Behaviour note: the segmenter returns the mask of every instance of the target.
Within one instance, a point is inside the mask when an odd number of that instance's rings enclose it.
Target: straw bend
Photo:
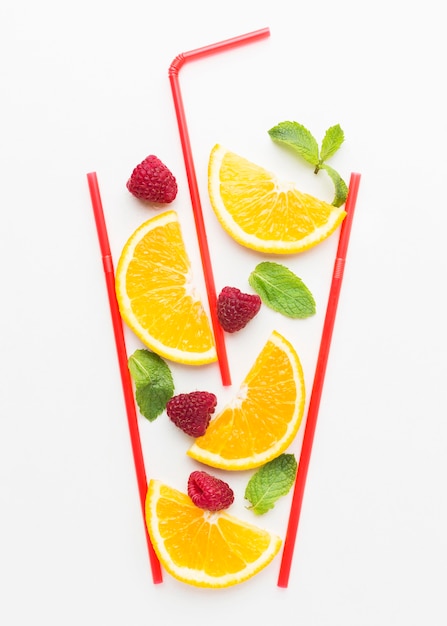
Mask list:
[[[169,76],[178,76],[179,71],[185,63],[187,59],[186,59],[184,54],[180,52],[180,54],[176,56],[174,60],[172,62],[169,68],[168,73]]]
[[[334,264],[333,275],[334,279],[338,280],[342,278],[344,272],[345,262],[345,258],[337,257]]]

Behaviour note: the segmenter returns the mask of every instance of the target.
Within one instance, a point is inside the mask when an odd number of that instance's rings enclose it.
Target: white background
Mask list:
[[[435,626],[447,623],[445,593],[447,570],[445,331],[445,174],[446,158],[445,31],[440,2],[413,3],[394,1],[356,4],[349,0],[297,3],[286,0],[157,2],[82,0],[69,4],[52,1],[3,0],[0,9],[0,260],[2,292],[0,318],[0,622],[6,626],[112,625],[195,624],[198,617],[216,624],[270,623],[289,620],[304,626]],[[151,581],[104,280],[86,178],[90,170],[98,173],[114,260],[133,229],[154,213],[131,198],[124,186],[133,167],[149,153],[157,154],[176,173],[180,192],[175,202],[200,282],[190,202],[168,76],[169,65],[178,53],[269,26],[272,35],[262,42],[185,66],[180,76],[200,187],[206,191],[206,166],[210,148],[218,142],[330,199],[331,185],[320,175],[316,182],[305,166],[272,143],[266,131],[279,121],[294,120],[306,125],[320,140],[327,127],[339,122],[347,139],[331,163],[346,179],[356,170],[362,177],[289,585],[285,590],[276,586],[280,557],[251,581],[227,590],[207,591],[185,586],[166,575],[157,587]],[[296,322],[293,330],[310,388],[318,334],[337,236],[291,263],[322,303],[314,321]],[[164,421],[141,424],[149,473],[182,488],[188,467],[182,455],[185,444]],[[239,281],[253,261],[218,230],[203,192],[217,285]],[[235,382],[239,380],[272,318],[267,313],[227,344]],[[178,390],[195,385],[219,389],[215,368],[207,368],[198,384],[196,372],[175,371]],[[288,508],[287,497],[258,523],[283,531]]]

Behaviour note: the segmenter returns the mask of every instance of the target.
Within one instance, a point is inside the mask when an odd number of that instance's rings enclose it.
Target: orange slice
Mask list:
[[[249,248],[262,252],[284,254],[301,252],[319,243],[331,235],[341,223],[346,214],[343,208],[334,206],[298,190],[293,182],[280,181],[276,175],[217,144],[211,151],[208,169],[208,187],[210,200],[215,213],[223,228],[239,243]]]
[[[201,509],[194,505],[189,496],[153,478],[149,483],[145,507],[147,528],[155,551],[163,567],[176,579],[198,587],[222,588],[240,583],[250,578],[268,565],[279,551],[282,541],[279,537],[265,530],[229,515],[226,511],[212,512]]]
[[[131,236],[125,245],[117,265],[116,276],[116,294],[122,318],[147,347],[162,356],[173,361],[193,365],[199,365],[216,361],[216,353],[212,331],[208,316],[194,287],[190,262],[185,247],[177,215],[173,210],[160,214],[142,224]]]
[[[212,419],[204,435],[196,439],[187,452],[188,456],[210,466],[227,470],[244,470],[260,466],[278,456],[288,447],[295,437],[301,424],[305,400],[304,376],[300,360],[293,346],[277,331],[273,331],[234,398],[225,408]]]

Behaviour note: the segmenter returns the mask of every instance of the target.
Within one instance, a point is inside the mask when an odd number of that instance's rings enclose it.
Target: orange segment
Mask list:
[[[244,246],[267,253],[294,253],[303,251],[321,242],[334,232],[346,215],[343,207],[336,207],[298,190],[294,183],[279,180],[276,175],[217,144],[211,152],[208,169],[208,185],[210,200],[215,213],[224,229],[237,241]]]
[[[149,483],[145,507],[147,528],[155,551],[162,565],[176,579],[195,586],[217,588],[228,587],[242,582],[250,578],[270,563],[278,552],[282,543],[280,538],[265,530],[229,515],[226,511],[210,512],[196,507],[189,496],[153,478]]]
[[[143,223],[131,236],[125,245],[117,265],[116,276],[116,294],[122,318],[141,340],[148,347],[163,357],[177,362],[196,365],[212,362],[217,360],[214,341],[208,316],[194,287],[190,263],[185,247],[177,215],[174,211],[166,211]]]
[[[213,467],[229,470],[242,470],[257,467],[278,456],[290,445],[297,433],[302,420],[305,400],[304,378],[301,364],[297,354],[293,347],[282,335],[274,331],[260,353],[232,402],[212,419],[205,434],[197,439],[187,452],[190,457]]]

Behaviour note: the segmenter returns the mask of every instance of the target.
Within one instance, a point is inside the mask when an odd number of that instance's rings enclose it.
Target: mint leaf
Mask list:
[[[336,171],[326,164],[324,164],[320,167],[325,170],[332,180],[335,188],[335,196],[332,203],[334,206],[339,207],[346,203],[347,196],[348,192],[348,188],[346,184],[339,174]]]
[[[306,161],[314,166],[314,173],[317,174],[322,169],[326,171],[334,184],[335,190],[335,196],[332,204],[337,207],[341,206],[345,203],[347,196],[347,188],[346,184],[338,173],[333,169],[328,166],[325,162],[337,152],[344,140],[344,133],[339,124],[334,125],[327,130],[323,139],[320,150],[316,140],[307,128],[296,122],[285,121],[280,123],[268,131],[269,135],[274,141],[285,144],[300,154]]]
[[[263,302],[272,309],[290,318],[306,318],[315,314],[316,310],[315,301],[312,294],[303,281],[285,266],[274,262],[266,261],[258,264],[250,275],[248,281],[250,285],[258,294]]]
[[[321,163],[322,162],[326,161],[335,154],[342,144],[344,140],[344,133],[339,124],[338,124],[331,127],[327,130],[322,142],[320,154]]]
[[[174,390],[174,386],[171,372],[168,366],[162,358],[158,355],[145,349],[138,349],[128,358],[128,364],[129,370],[136,387],[135,395],[137,404],[142,415],[150,421],[154,420],[163,412],[169,399],[173,396]]]
[[[297,152],[309,163],[315,166],[319,164],[319,156],[318,143],[309,130],[302,125],[296,122],[285,121],[270,129],[268,132],[271,138],[276,142],[285,144]]]
[[[252,504],[248,508],[252,510],[256,515],[261,515],[273,508],[277,500],[289,492],[294,482],[297,471],[297,462],[294,455],[284,453],[263,466],[252,476],[247,485],[245,491],[245,498]]]

